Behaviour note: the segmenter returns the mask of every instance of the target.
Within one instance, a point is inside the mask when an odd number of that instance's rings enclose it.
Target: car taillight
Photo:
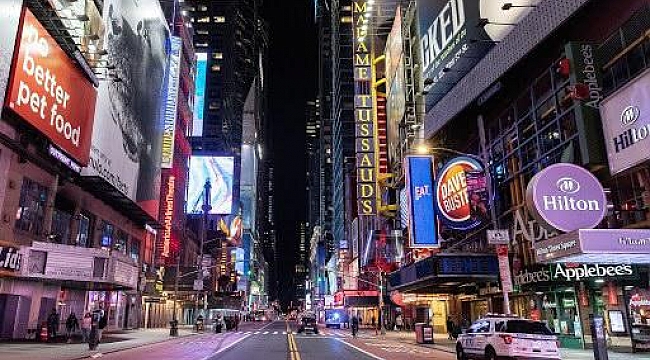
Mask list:
[[[559,349],[561,346],[561,344],[559,340],[554,341],[556,342],[556,347]]]
[[[512,344],[513,339],[511,335],[499,335],[504,341],[505,344]]]

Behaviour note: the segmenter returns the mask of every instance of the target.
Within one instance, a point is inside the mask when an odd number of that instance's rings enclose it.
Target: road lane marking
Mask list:
[[[212,358],[218,354],[223,352],[231,348],[237,344],[251,336],[249,335],[247,335],[231,343],[225,347],[220,349],[214,353],[209,355],[210,356],[205,357],[202,359],[200,360],[208,360]]]
[[[278,331],[274,331],[273,334],[273,335],[277,335],[278,333]]]
[[[371,353],[358,347],[347,342],[339,338],[335,338],[335,340],[340,342],[364,354],[374,359],[379,360],[385,360],[385,359]]]
[[[255,333],[254,331],[254,335],[256,335],[260,334],[260,331],[256,331]]]
[[[262,334],[265,335],[270,334],[268,333],[270,332],[266,331]]]
[[[285,331],[283,331],[283,335],[286,335],[288,333]]]

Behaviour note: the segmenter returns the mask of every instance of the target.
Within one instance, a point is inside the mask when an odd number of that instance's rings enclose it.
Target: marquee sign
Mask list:
[[[22,259],[22,255],[19,251],[18,247],[8,245],[4,245],[0,242],[0,273],[14,274],[20,271],[21,267]]]
[[[466,172],[483,171],[483,165],[476,160],[468,157],[458,157],[447,163],[440,172],[436,180],[435,193],[436,204],[439,216],[448,228],[464,230],[473,228],[477,226],[481,223],[481,217],[476,215],[472,210],[467,189],[467,185]]]
[[[370,22],[369,18],[371,8],[366,1],[353,1],[353,23],[354,43],[353,66],[355,89],[354,107],[355,119],[355,142],[357,177],[358,215],[362,216],[375,215],[377,211],[377,203],[378,193],[376,181],[377,177],[377,127],[375,113],[375,95],[373,81],[372,57],[368,27]]]
[[[527,187],[527,205],[531,213],[540,223],[565,232],[581,229],[588,229],[596,227],[603,219],[607,210],[607,203],[603,187],[595,176],[585,169],[573,164],[561,163],[547,167],[532,178]]]

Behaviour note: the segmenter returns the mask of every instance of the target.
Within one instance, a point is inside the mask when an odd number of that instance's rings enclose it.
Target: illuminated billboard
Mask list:
[[[408,200],[408,223],[410,242],[411,248],[430,248],[439,246],[438,235],[438,225],[436,217],[436,211],[433,192],[434,186],[434,177],[433,170],[434,166],[433,157],[429,156],[408,156],[406,163],[406,184]]]
[[[175,134],[177,110],[177,105],[179,86],[180,68],[180,64],[182,48],[182,42],[181,37],[171,36],[171,51],[169,56],[167,80],[166,97],[164,107],[164,125],[162,147],[162,168],[168,169],[172,168],[173,163]]]
[[[512,29],[514,24],[518,23],[540,0],[519,0],[516,6],[504,10],[500,4],[496,6],[492,0],[430,0],[416,2],[419,18],[422,76],[431,82],[426,88],[427,93],[426,100],[427,111],[434,105],[489,52],[495,43],[503,39]]]
[[[30,11],[26,9],[24,13],[22,32],[18,44],[17,55],[10,76],[10,80],[5,105],[47,137],[52,143],[82,165],[88,165],[93,127],[93,118],[97,93],[94,87],[74,64],[54,39]]]
[[[104,42],[107,53],[107,61],[114,67],[113,74],[121,81],[102,81],[98,89],[89,163],[82,171],[83,176],[102,179],[136,203],[152,217],[157,218],[159,211],[161,176],[163,128],[163,110],[165,102],[165,90],[170,33],[165,16],[157,0],[124,1],[118,0],[105,0],[103,10],[105,26]]]
[[[208,214],[232,214],[234,171],[234,157],[202,156],[192,156],[190,160],[190,167],[189,182],[186,212],[190,214],[201,214],[204,198],[204,186],[207,180],[210,182],[210,201],[211,209]]]
[[[207,53],[196,53],[195,86],[193,119],[192,136],[203,136],[203,131],[204,108],[205,100],[206,76],[207,72]]]

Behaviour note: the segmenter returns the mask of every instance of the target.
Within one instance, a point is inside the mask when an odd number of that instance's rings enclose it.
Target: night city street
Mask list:
[[[0,360],[413,360],[650,360],[650,0],[0,0]]]

